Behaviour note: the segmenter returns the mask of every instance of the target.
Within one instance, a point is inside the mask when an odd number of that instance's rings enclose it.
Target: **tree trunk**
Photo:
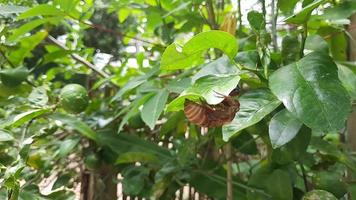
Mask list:
[[[347,127],[348,131],[348,135],[347,139],[349,146],[350,150],[355,152],[356,150],[356,110],[354,105],[353,108],[353,112],[350,116],[348,120],[348,125]],[[356,31],[355,27],[356,25],[356,14],[354,14],[351,18],[351,24],[350,26],[349,33],[352,38],[349,39],[349,60],[352,61],[356,61]]]
[[[348,131],[347,137],[347,141],[349,148],[350,152],[356,152],[356,107],[354,104],[353,106],[353,111],[351,115],[349,116],[347,126],[347,133]],[[355,30],[356,24],[356,14],[354,14],[351,18],[351,23],[349,27],[349,33],[352,38],[349,39],[349,60],[352,61],[356,61],[356,28]],[[350,195],[350,199],[356,199],[356,196],[351,196],[351,193]],[[350,173],[348,179],[354,179],[355,177],[350,176]]]
[[[100,169],[90,172],[86,171],[82,173],[81,187],[81,191],[80,200],[116,200],[117,198],[117,184],[113,181],[116,179],[117,173],[115,169],[112,166],[104,164],[100,167]]]

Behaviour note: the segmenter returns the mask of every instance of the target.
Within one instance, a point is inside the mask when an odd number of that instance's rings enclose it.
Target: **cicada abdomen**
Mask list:
[[[216,105],[209,105],[206,103],[199,104],[189,100],[185,100],[184,112],[189,121],[202,127],[218,127],[223,125],[232,121],[236,113],[239,109],[240,105],[238,101],[227,95],[222,102]]]

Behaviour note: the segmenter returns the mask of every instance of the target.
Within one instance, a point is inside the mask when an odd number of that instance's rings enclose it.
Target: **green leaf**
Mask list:
[[[257,11],[253,11],[255,10],[248,12],[247,18],[253,30],[254,29],[256,31],[260,31],[264,29],[265,29],[266,23],[263,14]]]
[[[269,135],[271,142],[273,148],[277,148],[287,143],[293,139],[301,128],[302,124],[299,120],[294,117],[290,112],[285,109],[284,109],[279,112],[273,116],[269,125]]]
[[[281,53],[282,57],[282,61],[284,65],[289,64],[298,60],[300,56],[300,43],[297,36],[294,36],[288,35],[284,37],[282,41],[282,51]]]
[[[55,7],[55,6],[47,4],[40,4],[24,12],[17,17],[18,20],[36,16],[57,16],[57,17],[66,15],[65,14],[65,13]]]
[[[305,194],[302,200],[337,200],[337,198],[329,192],[324,190],[313,190]]]
[[[26,23],[18,28],[12,30],[12,33],[8,38],[9,41],[16,41],[21,39],[21,35],[22,36],[28,33],[35,28],[41,25],[46,23],[57,24],[60,20],[61,18],[56,17],[53,17],[49,18],[44,18],[32,20],[30,22]]]
[[[309,35],[306,40],[305,49],[327,53],[329,53],[329,47],[327,42],[319,35]]]
[[[273,200],[293,200],[293,191],[291,179],[289,174],[282,170],[278,169],[271,172],[273,173],[269,175],[267,182],[266,187],[267,192],[271,195]]]
[[[40,106],[45,106],[47,104],[48,100],[47,92],[46,88],[42,86],[43,87],[38,87],[33,89],[28,98],[28,101],[33,104]]]
[[[344,174],[339,171],[320,171],[316,172],[313,178],[314,189],[318,189],[328,191],[330,192],[338,198],[342,198],[347,192],[347,185],[343,180],[343,176]]]
[[[145,152],[127,152],[122,154],[121,154],[117,160],[116,159],[116,164],[120,164],[131,163],[139,162],[144,163],[157,161],[158,159],[154,154]]]
[[[0,8],[0,15],[4,15],[20,13],[24,12],[28,9],[27,7],[12,5],[1,5]]]
[[[61,10],[66,11],[64,12],[69,13],[74,10],[76,5],[78,4],[80,0],[56,0],[55,2],[60,5]]]
[[[190,55],[183,52],[179,52],[177,49],[177,45],[173,43],[167,47],[162,55],[161,63],[160,67],[164,70],[173,70],[189,68],[194,66],[203,62],[203,60],[201,57],[201,52],[198,52],[194,54]]]
[[[164,90],[161,90],[154,96],[146,102],[143,106],[141,113],[141,117],[144,122],[149,126],[151,130],[153,130],[156,122],[157,121],[165,106],[169,94],[167,90],[166,89],[162,89]]]
[[[342,1],[342,2],[325,10],[322,16],[325,19],[333,20],[340,19],[345,19],[349,18],[352,14],[356,12],[356,2],[354,1]]]
[[[356,65],[349,63],[342,63],[337,65],[338,67],[338,75],[343,85],[349,93],[352,99],[352,100],[356,100]]]
[[[293,11],[295,7],[295,6],[299,0],[278,0],[277,6],[283,13],[284,14],[291,14]]]
[[[47,108],[40,108],[42,109],[37,109],[28,111],[17,115],[12,119],[12,124],[11,122],[10,126],[15,127],[20,126],[27,122],[28,122],[33,119],[51,111],[51,109]]]
[[[173,70],[189,68],[193,66],[202,62],[202,53],[210,48],[216,48],[221,50],[232,60],[238,51],[238,47],[236,38],[230,34],[223,31],[213,30],[198,34],[188,41],[181,49],[181,51],[177,51],[177,45],[173,43],[167,47],[162,56],[161,63],[161,69],[166,70]]]
[[[241,65],[245,68],[252,70],[257,70],[259,65],[260,65],[260,59],[257,51],[253,50],[249,50],[251,51],[243,51],[238,53],[235,58],[235,62],[239,63]]]
[[[12,63],[17,66],[18,65],[22,62],[25,57],[29,56],[30,52],[46,37],[48,33],[45,31],[40,31],[35,34],[28,37],[22,38],[20,41],[20,47],[15,50],[10,52],[9,54],[10,54],[9,58]]]
[[[96,132],[91,129],[87,124],[81,121],[76,117],[73,117],[73,116],[61,113],[55,113],[51,115],[48,117],[54,120],[57,120],[61,122],[66,125],[70,126],[73,129],[77,131],[84,136],[95,141],[97,140],[97,136]]]
[[[118,100],[120,100],[125,93],[133,89],[146,82],[147,82],[147,80],[158,72],[160,70],[157,68],[152,68],[149,72],[141,76],[137,77],[134,78],[128,81],[118,92],[111,100],[111,102]]]
[[[290,112],[306,125],[314,130],[329,132],[336,131],[344,127],[345,121],[351,109],[351,103],[347,92],[338,79],[338,73],[336,64],[333,62],[332,58],[325,54],[319,52],[315,52],[306,56],[297,62],[281,68],[274,72],[270,77],[269,84],[272,91]]]
[[[114,131],[110,129],[105,129],[107,130],[102,130],[98,132],[98,144],[109,147],[113,151],[118,154],[122,154],[128,152],[144,152],[151,153],[157,157],[159,161],[163,163],[167,161],[167,159],[172,159],[172,156],[168,149],[159,146],[151,141],[149,141],[132,134],[128,134],[124,133],[118,134],[113,133]]]
[[[125,116],[123,117],[118,129],[118,132],[120,132],[125,124],[127,123],[130,118],[136,115],[139,111],[139,107],[142,105],[147,101],[155,94],[153,93],[149,93],[141,97],[134,100],[127,108],[127,110],[125,109],[121,111],[118,115],[121,115],[123,112],[127,112]]]
[[[64,157],[66,156],[76,147],[80,140],[79,138],[70,138],[68,139],[63,140],[65,141],[60,142],[60,146],[59,151],[58,153],[59,157]]]
[[[199,79],[190,87],[183,91],[180,96],[175,99],[170,103],[169,103],[167,107],[167,111],[174,111],[183,110],[184,106],[185,99],[189,99],[194,101],[205,100],[209,104],[214,105],[220,103],[223,99],[216,93],[219,93],[227,96],[238,84],[240,79],[239,75],[221,76],[213,76],[209,75],[211,76],[206,76]]]
[[[10,141],[14,140],[14,137],[11,135],[9,131],[2,129],[0,129],[0,142]]]
[[[303,8],[302,10],[295,14],[285,19],[284,21],[288,23],[297,24],[302,24],[306,23],[310,16],[313,10],[316,9],[320,5],[326,2],[326,0],[317,0]]]
[[[222,130],[223,136],[223,141],[228,141],[232,137],[242,130],[250,126],[255,124],[264,118],[268,114],[278,107],[281,103],[269,90],[263,89],[259,89],[257,90],[253,90],[246,93],[242,95],[239,99],[240,105],[240,109],[235,116],[232,122],[223,126]]]

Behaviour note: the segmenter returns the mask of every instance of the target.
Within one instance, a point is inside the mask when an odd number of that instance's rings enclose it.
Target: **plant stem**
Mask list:
[[[208,19],[210,27],[212,28],[210,29],[217,30],[219,28],[217,23],[216,22],[214,9],[212,0],[206,0],[206,7],[208,15]]]
[[[299,163],[302,173],[304,184],[306,192],[308,192],[309,191],[307,179],[306,172],[304,167],[302,163]]]
[[[12,68],[16,68],[16,66],[7,58],[5,54],[2,50],[3,49],[0,49],[0,53],[2,56],[6,61]]]
[[[237,8],[238,15],[239,29],[240,30],[241,30],[242,24],[242,17],[241,4],[241,0],[238,0],[238,10]]]
[[[232,184],[233,186],[232,173],[232,163],[231,159],[232,151],[231,144],[230,142],[225,145],[225,155],[227,162],[227,175],[226,179],[227,189],[227,200],[233,200],[233,189]]]
[[[306,41],[308,34],[308,28],[306,22],[303,26],[302,39],[301,47],[300,52],[300,58],[304,57],[304,50]]]
[[[275,0],[272,0],[271,5],[271,14],[272,22],[271,20],[272,30],[272,37],[273,49],[275,52],[278,51],[277,36],[277,27],[278,11],[278,7],[276,10]]]
[[[266,9],[266,5],[265,0],[260,0],[262,8],[263,16],[266,17],[266,12],[267,14]]]

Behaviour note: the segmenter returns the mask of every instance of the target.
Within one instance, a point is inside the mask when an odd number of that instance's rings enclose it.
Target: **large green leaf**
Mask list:
[[[183,69],[191,67],[199,63],[203,60],[201,59],[202,53],[210,48],[216,48],[221,50],[232,60],[236,54],[238,50],[238,45],[236,38],[230,34],[223,31],[213,30],[198,34],[188,41],[181,49],[181,51],[177,51],[177,45],[173,43],[166,49],[162,56],[161,63],[161,69],[166,70],[170,70]]]
[[[199,79],[190,87],[181,93],[180,96],[173,100],[167,107],[167,111],[177,111],[183,109],[184,105],[185,99],[189,99],[191,100],[198,101],[202,99],[206,101],[207,103],[212,105],[220,103],[223,99],[219,94],[227,95],[236,87],[239,82],[240,78],[238,75],[222,76],[213,76],[209,75],[211,76],[206,76]]]
[[[166,89],[162,89],[164,90],[161,90],[154,96],[146,102],[143,106],[141,113],[141,117],[144,122],[153,130],[154,127],[156,122],[158,119],[164,108],[169,94],[167,90]]]
[[[305,7],[300,11],[298,13],[294,14],[291,16],[285,19],[284,21],[288,23],[297,24],[304,24],[309,18],[313,10],[315,9],[320,5],[326,2],[326,0],[318,0],[310,4]]]
[[[344,123],[351,108],[351,103],[347,92],[338,79],[338,73],[336,64],[333,62],[332,58],[325,54],[318,52],[314,52],[295,63],[283,67],[276,71],[270,76],[269,83],[272,91],[283,103],[286,108],[301,121],[312,129],[328,132],[338,130],[344,127]]]
[[[54,120],[57,120],[68,126],[77,131],[84,136],[88,138],[93,140],[97,140],[97,133],[91,129],[88,125],[80,120],[76,117],[73,117],[73,116],[61,113],[55,113],[51,115],[48,117]]]
[[[17,17],[17,19],[25,19],[31,17],[42,15],[43,16],[63,16],[65,15],[64,12],[63,12],[55,7],[55,6],[47,4],[40,4],[24,12]]]
[[[287,143],[294,138],[300,129],[302,125],[302,123],[297,119],[288,111],[284,109],[279,112],[273,116],[269,125],[269,135],[273,148],[277,148]]]
[[[250,126],[255,124],[264,118],[268,114],[280,105],[281,102],[268,90],[264,89],[260,89],[256,90],[252,90],[242,95],[239,99],[240,105],[240,109],[231,123],[224,125],[222,130],[223,136],[223,140],[228,141],[231,137],[235,135],[242,130]]]
[[[329,192],[324,190],[313,190],[305,194],[302,200],[337,200],[337,198]]]

